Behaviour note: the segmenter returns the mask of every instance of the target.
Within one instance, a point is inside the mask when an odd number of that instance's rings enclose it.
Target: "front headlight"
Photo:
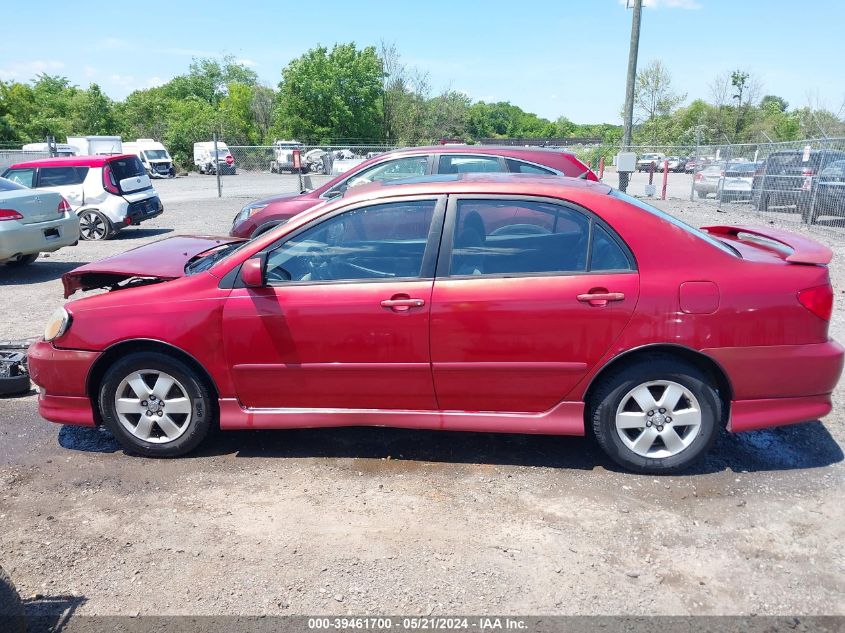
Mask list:
[[[52,314],[47,323],[44,332],[44,341],[51,341],[59,337],[65,333],[70,325],[71,317],[65,308],[61,307]]]
[[[234,225],[238,224],[250,218],[257,213],[264,209],[267,205],[267,202],[262,204],[255,204],[246,206],[238,213],[233,222],[233,226]]]

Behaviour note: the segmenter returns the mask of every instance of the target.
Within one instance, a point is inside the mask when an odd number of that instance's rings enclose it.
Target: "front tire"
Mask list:
[[[109,239],[115,232],[109,220],[104,215],[97,211],[93,210],[86,210],[79,213],[80,229],[80,239],[87,241],[101,241]]]
[[[173,457],[186,454],[197,447],[215,425],[217,409],[211,392],[195,370],[176,358],[157,352],[132,353],[118,361],[107,370],[99,390],[99,406],[103,422],[127,451],[149,457]]]
[[[711,379],[694,366],[670,357],[656,356],[610,374],[590,399],[589,412],[593,433],[601,447],[612,460],[626,469],[645,474],[667,474],[687,469],[704,455],[714,443],[723,419],[722,403]]]

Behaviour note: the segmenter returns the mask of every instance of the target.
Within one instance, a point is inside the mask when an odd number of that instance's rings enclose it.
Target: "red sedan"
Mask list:
[[[387,182],[393,180],[431,175],[474,173],[516,173],[572,176],[597,181],[596,175],[573,154],[559,149],[532,147],[490,146],[469,146],[461,143],[435,146],[406,148],[375,156],[315,189],[298,193],[285,194],[249,203],[234,218],[230,235],[244,238],[255,237],[287,221],[296,214],[344,194],[347,189],[372,182]]]
[[[29,367],[40,388],[39,407],[44,418],[65,424],[106,425],[129,451],[150,456],[176,456],[194,449],[211,430],[373,425],[426,429],[581,435],[591,432],[612,459],[633,471],[660,473],[682,469],[707,452],[721,427],[741,431],[816,419],[831,411],[831,394],[843,368],[843,347],[828,338],[832,293],[827,267],[832,251],[804,237],[768,228],[717,226],[696,230],[654,208],[599,183],[560,177],[464,175],[358,188],[251,241],[203,237],[173,237],[65,273],[65,294],[105,286],[112,291],[67,303],[48,324],[44,339],[30,348]]]

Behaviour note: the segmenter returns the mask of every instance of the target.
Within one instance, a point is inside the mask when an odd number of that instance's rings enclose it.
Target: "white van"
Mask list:
[[[123,154],[122,141],[121,136],[67,136],[67,145],[73,147],[77,155],[82,156],[107,155],[118,155]]]
[[[194,164],[201,174],[216,174],[219,167],[220,175],[227,174],[236,174],[236,169],[234,158],[225,142],[217,141],[217,156],[214,155],[215,145],[213,141],[210,142],[198,142],[194,144]]]
[[[151,178],[170,178],[174,177],[176,173],[172,159],[164,145],[152,139],[138,139],[134,142],[129,142],[123,143],[123,152],[127,154],[135,154],[141,161]]]
[[[55,143],[54,146],[55,156],[63,157],[66,156],[75,156],[76,152],[73,146],[63,143]],[[32,143],[23,145],[22,151],[41,152],[49,152],[48,145],[45,141],[45,143]]]

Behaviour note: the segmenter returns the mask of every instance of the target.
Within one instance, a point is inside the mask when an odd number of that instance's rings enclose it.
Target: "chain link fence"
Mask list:
[[[293,150],[297,148],[300,152],[300,172],[320,175],[336,175],[344,172],[371,157],[397,148],[397,146],[384,144],[350,145],[310,145],[287,143],[278,143],[273,145],[261,146],[228,146],[234,170],[249,173],[295,174],[299,172],[294,165]],[[198,172],[202,165],[196,165]],[[221,175],[227,172],[223,169]]]
[[[637,170],[631,176],[626,192],[636,196],[677,198],[695,200],[721,208],[731,208],[752,213],[765,222],[791,228],[801,225],[845,240],[845,138],[832,138],[773,143],[673,146],[648,145],[630,148],[637,154]],[[615,187],[619,184],[612,166],[605,174],[604,180]],[[664,170],[668,166],[666,180],[664,196]]]

